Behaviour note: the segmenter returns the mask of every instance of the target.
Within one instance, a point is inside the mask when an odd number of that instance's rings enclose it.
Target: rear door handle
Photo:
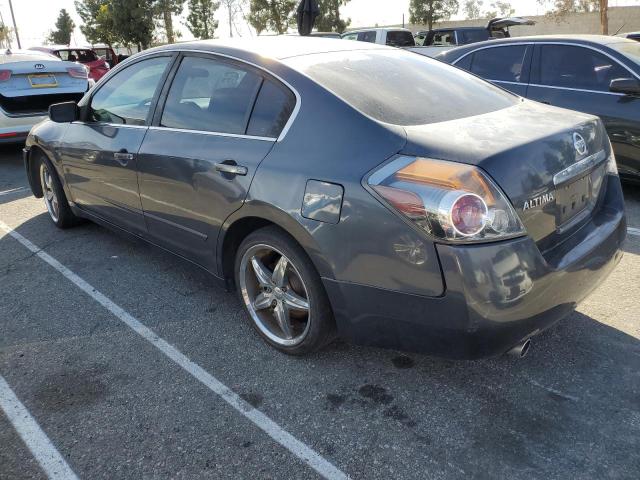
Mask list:
[[[215,163],[215,169],[219,172],[234,175],[246,176],[248,172],[247,167],[239,165],[228,163]]]
[[[123,166],[127,166],[128,162],[134,159],[134,154],[124,151],[114,152],[114,159]]]

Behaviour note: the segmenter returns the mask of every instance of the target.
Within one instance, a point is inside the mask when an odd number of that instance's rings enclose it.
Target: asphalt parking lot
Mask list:
[[[573,315],[535,339],[530,353],[523,361],[507,357],[484,361],[458,362],[336,343],[323,352],[304,358],[290,358],[267,347],[252,330],[234,295],[219,288],[200,270],[159,250],[128,240],[90,223],[63,232],[50,224],[43,202],[32,197],[26,186],[18,147],[0,149],[0,395],[0,479],[59,477],[96,479],[143,478],[278,478],[447,479],[451,478],[638,479],[640,467],[640,187],[625,186],[630,228],[624,259],[610,277]]]

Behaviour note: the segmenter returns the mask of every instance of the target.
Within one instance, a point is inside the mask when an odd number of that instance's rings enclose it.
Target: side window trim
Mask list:
[[[161,93],[168,77],[175,65],[178,54],[174,52],[169,52],[150,55],[145,55],[134,61],[123,64],[123,67],[118,66],[109,72],[109,76],[91,93],[86,102],[81,107],[81,119],[76,123],[90,124],[111,125],[124,128],[147,128],[152,125],[154,112]],[[88,119],[90,112],[93,98],[108,82],[110,78],[142,61],[161,57],[168,57],[172,59],[169,62],[169,68],[166,69],[158,84],[148,112],[145,121],[146,125],[111,124],[107,122],[95,122]]]
[[[152,121],[149,128],[155,130],[181,131],[185,132],[227,137],[251,139],[275,142],[281,140],[295,118],[300,104],[300,99],[298,93],[282,80],[263,69],[238,59],[224,56],[211,52],[193,51],[195,52],[181,52],[172,66],[170,73],[164,81],[163,87],[156,103]],[[193,57],[216,60],[227,64],[236,65],[246,70],[253,72],[261,78],[261,82],[254,92],[252,101],[244,120],[244,133],[240,134],[210,131],[206,130],[195,130],[162,126],[160,122],[170,89],[182,61],[188,57]],[[250,122],[259,94],[267,80],[280,84],[288,91],[292,92],[296,99],[296,106],[279,137],[266,137],[247,134]]]

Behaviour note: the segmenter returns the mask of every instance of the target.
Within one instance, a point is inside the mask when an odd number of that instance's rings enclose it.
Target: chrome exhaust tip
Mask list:
[[[517,345],[507,352],[508,355],[513,356],[519,358],[524,358],[527,354],[530,348],[532,340],[528,339],[523,342]]]

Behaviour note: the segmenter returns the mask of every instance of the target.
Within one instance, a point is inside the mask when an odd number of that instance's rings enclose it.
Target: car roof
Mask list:
[[[494,39],[483,42],[474,43],[469,45],[476,47],[481,45],[485,45],[506,43],[529,42],[565,42],[569,41],[577,43],[606,45],[616,43],[624,42],[628,40],[626,39],[614,36],[579,34],[568,34],[564,35],[548,35],[522,36],[499,39]]]
[[[33,49],[37,49],[43,51],[49,51],[74,50],[92,50],[92,47],[77,46],[59,45],[45,45],[47,46],[32,47]]]
[[[13,62],[28,61],[41,60],[52,61],[50,60],[61,61],[58,57],[45,52],[33,50],[8,49],[0,51],[0,64]]]
[[[410,29],[399,27],[372,27],[368,28],[361,28],[353,29],[343,32],[343,35],[348,34],[359,32],[368,31],[404,31],[412,33]]]
[[[243,59],[256,56],[278,60],[297,56],[346,51],[392,49],[391,47],[363,42],[344,41],[338,42],[334,39],[319,37],[307,37],[279,35],[254,38],[249,37],[221,40],[208,40],[187,42],[162,46],[145,51],[149,52],[169,50],[178,50],[182,51],[199,50],[225,54]]]

